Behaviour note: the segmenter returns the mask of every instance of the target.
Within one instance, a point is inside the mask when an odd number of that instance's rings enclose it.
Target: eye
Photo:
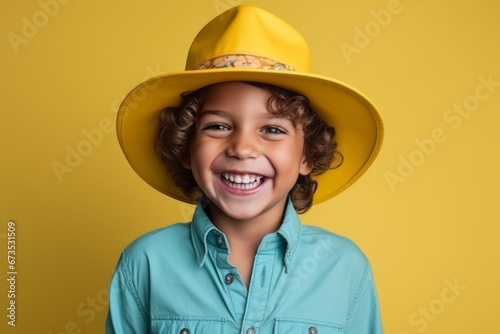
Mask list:
[[[274,125],[270,125],[263,128],[262,130],[264,133],[273,135],[286,134],[287,132],[285,129],[279,126]]]
[[[223,138],[228,136],[231,132],[231,127],[228,125],[224,123],[218,122],[211,122],[213,123],[208,123],[201,126],[199,131],[203,132],[206,136],[214,138]]]
[[[211,123],[213,124],[208,124],[205,126],[204,126],[202,130],[206,130],[221,131],[225,131],[229,130],[229,127],[227,125],[220,123]]]

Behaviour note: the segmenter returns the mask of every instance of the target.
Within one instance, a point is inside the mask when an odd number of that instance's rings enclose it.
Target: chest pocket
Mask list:
[[[226,334],[226,320],[219,318],[193,317],[156,317],[151,320],[151,328],[153,334],[216,334]]]
[[[343,334],[344,332],[343,326],[331,323],[324,322],[304,319],[278,318],[275,321],[274,334],[283,334],[287,333],[300,334]]]

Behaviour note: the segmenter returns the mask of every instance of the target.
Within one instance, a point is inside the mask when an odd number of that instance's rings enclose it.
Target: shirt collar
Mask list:
[[[193,216],[193,220],[191,226],[191,237],[194,250],[199,266],[202,267],[206,257],[209,239],[215,239],[220,237],[226,240],[224,235],[210,220],[206,212],[207,202],[205,198],[202,198],[197,205]],[[286,272],[289,271],[299,245],[301,229],[302,225],[290,199],[288,199],[285,208],[284,218],[282,223],[276,234],[282,237],[286,244],[286,249],[284,257]]]
[[[284,260],[285,264],[286,272],[288,272],[290,268],[295,255],[298,248],[301,234],[301,230],[302,224],[298,215],[293,205],[292,201],[288,199],[285,209],[284,217],[282,224],[278,230],[277,234],[281,235],[285,240],[287,244]]]

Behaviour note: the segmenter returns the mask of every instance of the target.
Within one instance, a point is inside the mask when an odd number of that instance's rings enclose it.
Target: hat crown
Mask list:
[[[197,35],[190,48],[186,64],[186,70],[199,69],[203,63],[219,57],[230,56],[253,56],[280,63],[301,72],[311,72],[311,58],[309,48],[304,38],[297,30],[281,19],[272,14],[257,7],[249,5],[241,5],[232,8],[218,16],[207,24]]]

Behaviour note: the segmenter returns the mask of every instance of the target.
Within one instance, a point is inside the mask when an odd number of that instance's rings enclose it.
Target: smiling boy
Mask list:
[[[328,199],[344,190],[363,174],[375,157],[380,147],[382,127],[377,111],[366,98],[346,85],[311,73],[307,45],[295,30],[277,17],[256,7],[244,5],[231,9],[209,23],[197,36],[191,47],[185,72],[168,74],[151,79],[131,92],[121,106],[118,118],[118,134],[122,148],[134,169],[153,187],[174,198],[197,205],[192,222],[175,224],[140,237],[123,252],[111,284],[110,309],[106,326],[107,333],[312,333],[383,333],[375,286],[369,262],[357,246],[349,240],[323,229],[302,224],[297,213],[304,213],[315,203]]]
[[[289,193],[296,181],[299,174],[306,175],[310,173],[311,168],[304,154],[304,137],[302,128],[283,116],[270,113],[268,109],[268,102],[271,94],[260,88],[242,83],[230,82],[215,85],[207,91],[195,134],[190,145],[190,155],[184,165],[191,170],[197,183],[208,200],[208,209],[211,219],[227,237],[231,251],[229,259],[237,268],[247,286],[249,282],[253,260],[260,242],[266,234],[277,231],[281,224],[284,209]]]

